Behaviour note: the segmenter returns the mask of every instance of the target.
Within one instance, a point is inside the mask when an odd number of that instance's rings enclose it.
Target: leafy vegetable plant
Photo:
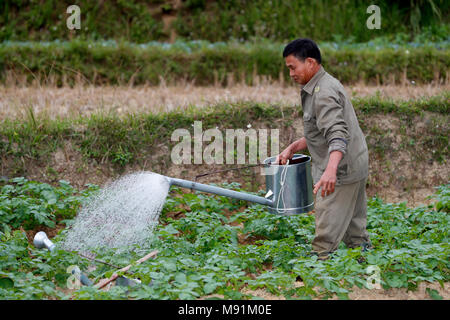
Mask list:
[[[351,249],[342,244],[329,260],[322,261],[309,254],[314,233],[314,217],[308,214],[285,217],[269,214],[264,206],[200,193],[186,193],[175,187],[171,188],[160,216],[160,223],[148,236],[148,242],[144,247],[134,246],[119,255],[112,248],[94,252],[103,263],[88,260],[74,252],[38,250],[34,248],[19,227],[40,226],[51,226],[60,219],[74,218],[78,207],[97,187],[91,186],[79,193],[63,181],[57,188],[18,178],[3,186],[0,195],[2,231],[0,235],[0,296],[4,299],[191,299],[214,297],[229,299],[252,299],[256,289],[263,289],[272,294],[294,299],[329,298],[335,296],[346,300],[354,287],[369,288],[374,281],[384,288],[403,288],[414,291],[421,282],[439,282],[442,286],[450,279],[449,264],[449,185],[438,186],[434,204],[413,208],[407,207],[405,203],[395,204],[385,203],[378,197],[369,199],[367,226],[374,248],[364,253],[358,248]],[[85,286],[75,290],[67,290],[68,266],[77,265],[94,282],[112,275],[117,269],[133,263],[150,251],[159,250],[157,257],[138,265],[133,265],[126,276],[140,281],[133,287],[114,286],[108,292]],[[442,299],[436,289],[427,289],[430,299]],[[51,240],[56,244],[66,235],[64,230]],[[228,184],[222,186],[240,191],[239,184]],[[41,218],[35,216],[33,210],[43,212]]]

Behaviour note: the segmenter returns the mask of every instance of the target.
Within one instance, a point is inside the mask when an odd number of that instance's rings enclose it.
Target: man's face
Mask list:
[[[313,64],[314,64],[315,60],[311,58],[307,58],[303,61],[301,61],[292,55],[288,55],[285,59],[286,66],[288,67],[290,73],[290,77],[296,82],[302,85],[304,85],[310,80],[312,76],[312,72],[314,68]]]

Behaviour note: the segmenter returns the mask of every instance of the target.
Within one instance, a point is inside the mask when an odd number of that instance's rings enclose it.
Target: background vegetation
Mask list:
[[[226,41],[233,39],[244,41],[259,37],[283,42],[301,36],[307,36],[319,41],[331,41],[337,38],[365,42],[377,36],[386,36],[392,39],[401,38],[412,40],[422,31],[424,39],[434,41],[448,37],[450,2],[443,0],[428,0],[376,1],[382,12],[382,29],[367,31],[366,22],[369,15],[366,11],[371,2],[360,0],[350,0],[336,1],[331,0],[309,1],[304,0],[292,1],[239,0],[223,1],[189,0],[179,1],[155,0],[117,0],[113,1],[63,0],[5,0],[0,2],[0,42],[6,40],[68,40],[76,38],[95,40],[115,39],[138,43],[143,43],[154,40],[163,41],[170,39],[172,30],[176,32],[177,37],[193,40]],[[77,4],[81,9],[82,30],[67,33],[66,18],[70,15],[66,13],[67,6]],[[171,24],[166,23],[163,18],[167,16],[172,17]]]
[[[256,0],[208,1],[204,0],[170,1],[156,0],[108,1],[4,0],[0,4],[0,82],[37,82],[44,84],[50,79],[59,85],[71,84],[81,80],[88,84],[159,84],[162,78],[169,83],[181,79],[192,81],[199,85],[214,83],[224,85],[230,80],[254,84],[255,75],[278,79],[289,79],[280,57],[282,48],[289,41],[298,37],[310,37],[319,43],[323,52],[325,68],[344,83],[364,82],[375,83],[404,83],[409,80],[417,83],[446,82],[450,65],[449,43],[450,25],[450,3],[444,0],[378,1],[381,12],[382,28],[370,30],[366,26],[368,2],[359,0],[331,1],[274,1]],[[66,10],[72,3],[81,7],[81,30],[68,30],[66,20],[69,15]]]
[[[110,84],[136,85],[143,84],[158,85],[162,80],[170,84],[181,80],[193,82],[198,85],[228,85],[230,81],[254,84],[256,76],[270,79],[288,81],[289,75],[281,55],[284,44],[262,41],[244,44],[236,43],[210,43],[206,41],[177,42],[173,44],[152,43],[141,45],[111,41],[101,42],[79,41],[68,42],[18,42],[0,44],[0,81],[8,84],[25,83],[68,85],[79,83],[99,85]],[[447,81],[450,64],[450,52],[448,43],[444,42],[416,45],[398,44],[394,45],[381,41],[355,45],[342,43],[324,43],[321,47],[323,58],[323,64],[327,71],[344,83],[353,83],[357,82],[377,84],[408,83],[413,80],[417,84],[434,82],[438,84]]]
[[[219,104],[204,108],[191,107],[187,110],[176,110],[158,114],[148,113],[128,114],[121,117],[112,112],[106,114],[99,112],[89,117],[69,118],[51,120],[43,116],[37,118],[31,110],[25,119],[6,119],[0,123],[0,151],[4,158],[9,160],[8,170],[10,175],[20,175],[27,174],[27,163],[31,161],[44,164],[48,162],[53,152],[68,142],[88,160],[93,160],[99,163],[109,163],[121,170],[129,164],[143,164],[147,156],[157,151],[162,141],[173,147],[176,143],[170,141],[173,128],[185,128],[193,132],[192,124],[196,121],[202,120],[203,130],[216,127],[222,130],[229,128],[244,128],[250,123],[258,123],[259,126],[285,131],[303,114],[299,106],[286,107],[249,102],[251,103]],[[399,152],[414,148],[414,160],[421,161],[435,160],[443,164],[449,156],[449,144],[450,129],[448,120],[450,104],[450,93],[421,99],[396,101],[374,97],[356,98],[352,101],[362,128],[367,136],[369,150],[383,156],[386,151],[392,149],[392,141],[385,139],[387,132],[375,126],[366,126],[366,121],[375,114],[393,114],[402,124],[403,132],[397,132],[402,140],[409,141],[403,145],[406,150],[395,150]],[[430,112],[432,116],[426,123],[425,131],[405,130],[412,127],[414,116],[421,116],[425,112]],[[170,154],[167,153],[163,162],[170,163]],[[410,141],[415,141],[411,146]]]

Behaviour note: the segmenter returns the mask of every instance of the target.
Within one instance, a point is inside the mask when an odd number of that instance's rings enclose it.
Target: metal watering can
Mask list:
[[[263,164],[263,168],[266,179],[266,195],[262,197],[242,192],[239,192],[218,187],[181,179],[166,177],[169,181],[169,185],[175,185],[181,187],[219,195],[261,204],[268,206],[270,213],[282,215],[291,215],[305,213],[314,209],[313,186],[311,171],[311,157],[300,154],[295,154],[291,160],[285,165],[279,165],[274,163],[276,157],[271,157],[264,160]]]
[[[263,168],[266,179],[266,195],[263,197],[218,187],[175,178],[165,177],[169,181],[169,186],[174,185],[181,187],[219,195],[261,204],[268,206],[271,213],[282,215],[291,215],[305,213],[314,209],[313,184],[311,174],[311,158],[305,155],[295,154],[286,165],[279,165],[274,163],[276,157],[271,157],[264,160],[263,164]],[[48,238],[44,231],[37,232],[32,242],[37,249],[46,248],[52,252],[57,246]],[[76,271],[80,273],[80,280],[83,285],[88,286],[93,286],[92,281],[84,274],[78,270],[73,269],[72,274]],[[129,286],[133,284],[132,280],[122,276],[124,283],[119,285]]]

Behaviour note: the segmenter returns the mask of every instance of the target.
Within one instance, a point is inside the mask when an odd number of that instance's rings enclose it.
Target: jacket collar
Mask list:
[[[315,74],[309,81],[308,83],[304,85],[302,89],[310,95],[312,95],[312,93],[317,83],[320,79],[325,73],[325,71],[322,65],[321,65],[319,69]]]

